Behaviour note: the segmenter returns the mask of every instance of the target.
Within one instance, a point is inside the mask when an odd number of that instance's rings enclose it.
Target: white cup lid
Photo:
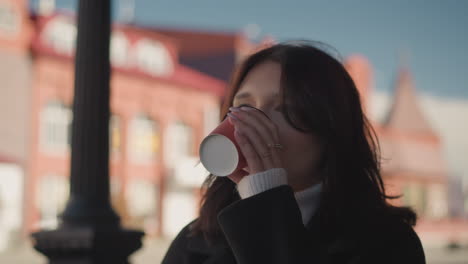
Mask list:
[[[232,174],[237,167],[239,160],[238,152],[233,142],[227,137],[223,135],[219,134],[211,134],[204,139],[201,144],[199,152],[200,154],[200,160],[205,168],[214,175],[219,176],[226,176]]]

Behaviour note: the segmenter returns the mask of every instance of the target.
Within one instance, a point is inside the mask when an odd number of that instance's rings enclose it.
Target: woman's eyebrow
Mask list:
[[[235,96],[234,99],[239,99],[251,97],[251,93],[249,92],[245,92],[241,93]],[[279,94],[277,93],[274,94],[270,97],[273,99],[279,96]]]

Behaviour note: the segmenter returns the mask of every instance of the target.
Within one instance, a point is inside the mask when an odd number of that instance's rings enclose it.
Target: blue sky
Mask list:
[[[135,24],[154,25],[225,31],[239,31],[249,24],[256,24],[260,26],[261,34],[270,34],[279,40],[298,39],[306,39],[319,40],[332,45],[344,56],[356,53],[364,54],[375,68],[375,88],[380,91],[391,91],[401,51],[409,51],[409,65],[413,72],[417,88],[420,93],[444,97],[468,99],[468,28],[468,1],[456,0],[439,1],[405,0],[379,1],[366,0],[354,1],[323,1],[299,0],[295,1],[259,0],[237,0],[233,1],[213,0],[135,0]],[[75,9],[76,0],[56,0],[58,8]],[[118,9],[119,1],[114,0],[114,10]],[[33,8],[39,0],[32,0]]]

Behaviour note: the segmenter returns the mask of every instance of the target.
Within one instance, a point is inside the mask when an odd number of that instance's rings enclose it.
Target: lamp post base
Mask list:
[[[50,264],[99,264],[107,263],[118,264],[129,264],[128,257],[142,246],[141,240],[144,233],[140,231],[124,229],[98,230],[91,228],[81,227],[79,228],[58,228],[57,230],[43,231],[36,232],[31,235],[33,239],[34,248],[43,254],[48,258]]]

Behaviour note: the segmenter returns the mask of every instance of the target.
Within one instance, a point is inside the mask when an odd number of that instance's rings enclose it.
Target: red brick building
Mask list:
[[[226,83],[235,63],[260,45],[252,43],[240,32],[214,32],[164,28],[148,28],[117,24],[113,28],[111,39],[111,61],[113,70],[111,79],[110,166],[112,200],[125,225],[143,228],[150,235],[174,235],[187,220],[195,216],[198,203],[198,188],[206,172],[200,167],[193,168],[198,158],[198,147],[204,136],[218,123],[220,103],[224,94]],[[0,103],[0,152],[14,158],[25,172],[23,228],[27,232],[40,228],[57,226],[57,214],[61,212],[68,196],[68,177],[69,173],[71,109],[73,94],[74,63],[73,59],[76,31],[74,17],[68,14],[58,13],[46,16],[30,15],[27,0],[0,0],[0,77],[2,81]],[[419,107],[409,71],[402,69],[396,82],[394,103],[384,123],[374,123],[380,139],[384,158],[383,173],[388,190],[393,194],[403,193],[405,197],[394,203],[413,206],[423,219],[416,230],[429,234],[427,238],[446,239],[453,234],[453,221],[444,225],[445,231],[435,228],[434,224],[450,221],[447,214],[447,172],[441,152],[440,139],[428,123]],[[368,106],[372,91],[372,66],[364,57],[356,55],[348,58],[345,63],[361,93],[366,111],[370,111]],[[271,43],[271,38],[265,38],[263,44]]]
[[[382,152],[382,171],[390,192],[394,194],[404,193],[404,199],[394,202],[400,205],[412,205],[422,215],[429,218],[439,218],[447,216],[448,208],[446,187],[448,182],[448,171],[442,153],[442,146],[438,135],[432,128],[420,107],[410,71],[406,68],[401,68],[398,73],[394,87],[393,101],[390,109],[382,122],[372,124],[378,135]],[[348,70],[353,77],[360,91],[367,114],[371,115],[370,110],[367,104],[372,94],[372,76],[371,67],[365,58],[356,55],[348,58],[346,62]]]
[[[372,124],[377,134],[380,145],[382,158],[381,162],[382,174],[387,193],[391,195],[403,195],[402,199],[390,200],[392,204],[410,206],[418,213],[418,222],[416,229],[423,242],[430,244],[444,244],[455,241],[464,243],[468,242],[468,221],[461,219],[452,218],[449,214],[449,173],[443,154],[441,138],[431,126],[422,110],[410,70],[406,66],[402,66],[398,71],[394,86],[393,100],[390,109],[383,120]],[[372,68],[369,62],[363,57],[358,54],[347,58],[345,64],[348,71],[352,76],[360,92],[364,107],[369,117],[371,115],[369,105],[372,94]]]
[[[112,199],[125,224],[145,229],[148,234],[172,234],[177,231],[187,218],[193,217],[197,206],[198,190],[205,172],[200,168],[192,168],[198,156],[198,146],[206,134],[212,130],[218,121],[220,101],[225,91],[226,79],[239,55],[252,47],[243,34],[236,32],[186,32],[178,30],[144,28],[115,24],[112,31],[110,55],[113,72],[111,77],[110,166]],[[63,209],[68,195],[68,184],[70,149],[70,129],[72,118],[71,106],[73,99],[74,63],[73,59],[76,31],[74,17],[69,14],[57,13],[46,16],[29,15],[27,1],[11,1],[1,0],[0,5],[0,76],[3,80],[2,97],[1,151],[19,160],[27,176],[27,182],[25,186],[24,225],[25,231],[57,226],[57,213]],[[195,175],[188,179],[185,175]]]

